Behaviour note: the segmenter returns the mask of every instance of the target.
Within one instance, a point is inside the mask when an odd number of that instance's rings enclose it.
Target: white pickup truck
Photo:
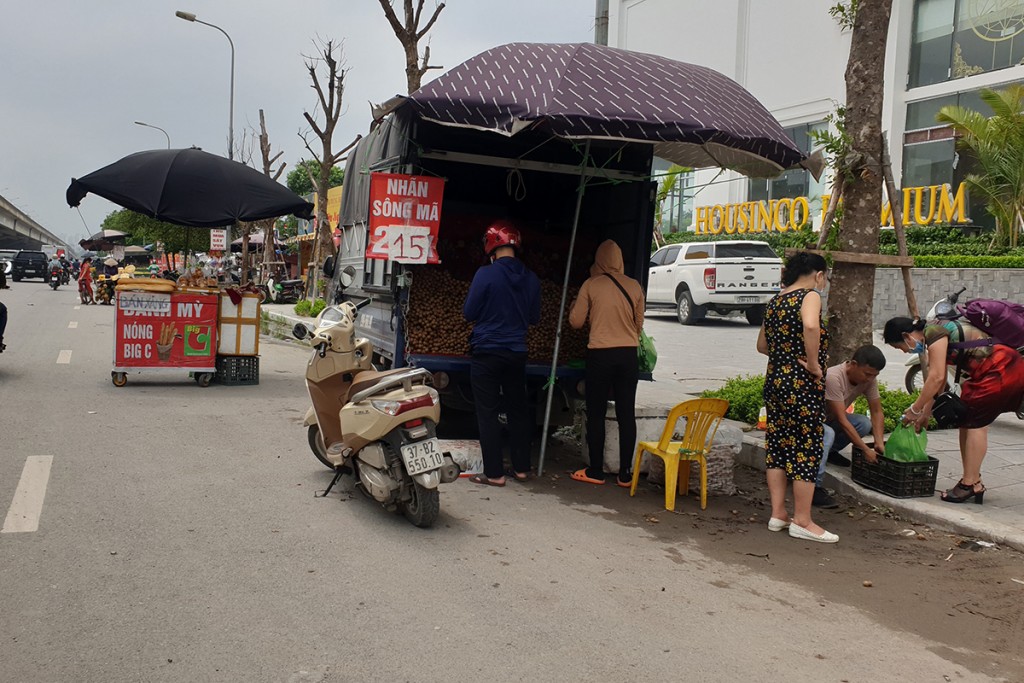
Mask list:
[[[782,262],[766,242],[750,241],[720,241],[674,244],[661,248],[652,255],[649,267],[647,302],[649,308],[675,308],[680,324],[689,325],[701,321],[709,311],[723,316],[734,311],[743,311],[750,325],[762,324],[765,305],[780,289]]]

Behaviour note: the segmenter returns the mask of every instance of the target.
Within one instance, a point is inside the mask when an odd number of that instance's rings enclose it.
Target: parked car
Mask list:
[[[48,258],[43,251],[20,250],[14,257],[12,272],[12,279],[17,282],[26,277],[39,278],[45,281],[49,280],[47,269]]]
[[[0,250],[0,269],[5,275],[9,276],[12,274],[14,257],[16,256],[18,250]]]
[[[647,302],[649,308],[675,308],[680,324],[689,325],[702,321],[708,312],[723,315],[742,310],[751,325],[761,325],[766,304],[780,289],[782,262],[766,242],[750,241],[721,241],[673,244],[662,248],[653,254],[649,266]]]

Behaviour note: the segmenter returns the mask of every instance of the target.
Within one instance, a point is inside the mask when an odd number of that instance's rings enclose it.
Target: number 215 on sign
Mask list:
[[[431,241],[430,228],[422,226],[392,225],[378,227],[375,232],[374,244],[370,251],[371,255],[381,258],[385,257],[393,261],[402,263],[423,264],[428,262]]]

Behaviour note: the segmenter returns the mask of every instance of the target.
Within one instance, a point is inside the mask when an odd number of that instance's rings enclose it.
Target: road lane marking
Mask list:
[[[68,329],[76,329],[78,326],[78,322],[76,321],[70,321],[68,325]]]
[[[73,310],[80,310],[81,306],[79,305],[77,305],[73,307]]]
[[[72,352],[72,350],[60,350],[56,363],[59,364],[70,364]]]
[[[37,532],[42,508],[45,497],[53,456],[29,456],[26,460],[18,486],[0,533]]]

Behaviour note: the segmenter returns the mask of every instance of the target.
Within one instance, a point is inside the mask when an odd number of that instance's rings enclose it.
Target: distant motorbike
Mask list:
[[[50,269],[49,278],[49,284],[53,290],[57,290],[59,286],[63,281],[63,269],[59,267],[54,267]]]
[[[291,280],[284,280],[276,283],[273,278],[269,278],[265,286],[260,287],[265,292],[266,300],[272,303],[296,303],[304,296],[304,283],[301,279]]]
[[[97,279],[95,293],[95,297],[97,302],[104,305],[111,305],[114,299],[115,283],[105,275],[100,275]]]

